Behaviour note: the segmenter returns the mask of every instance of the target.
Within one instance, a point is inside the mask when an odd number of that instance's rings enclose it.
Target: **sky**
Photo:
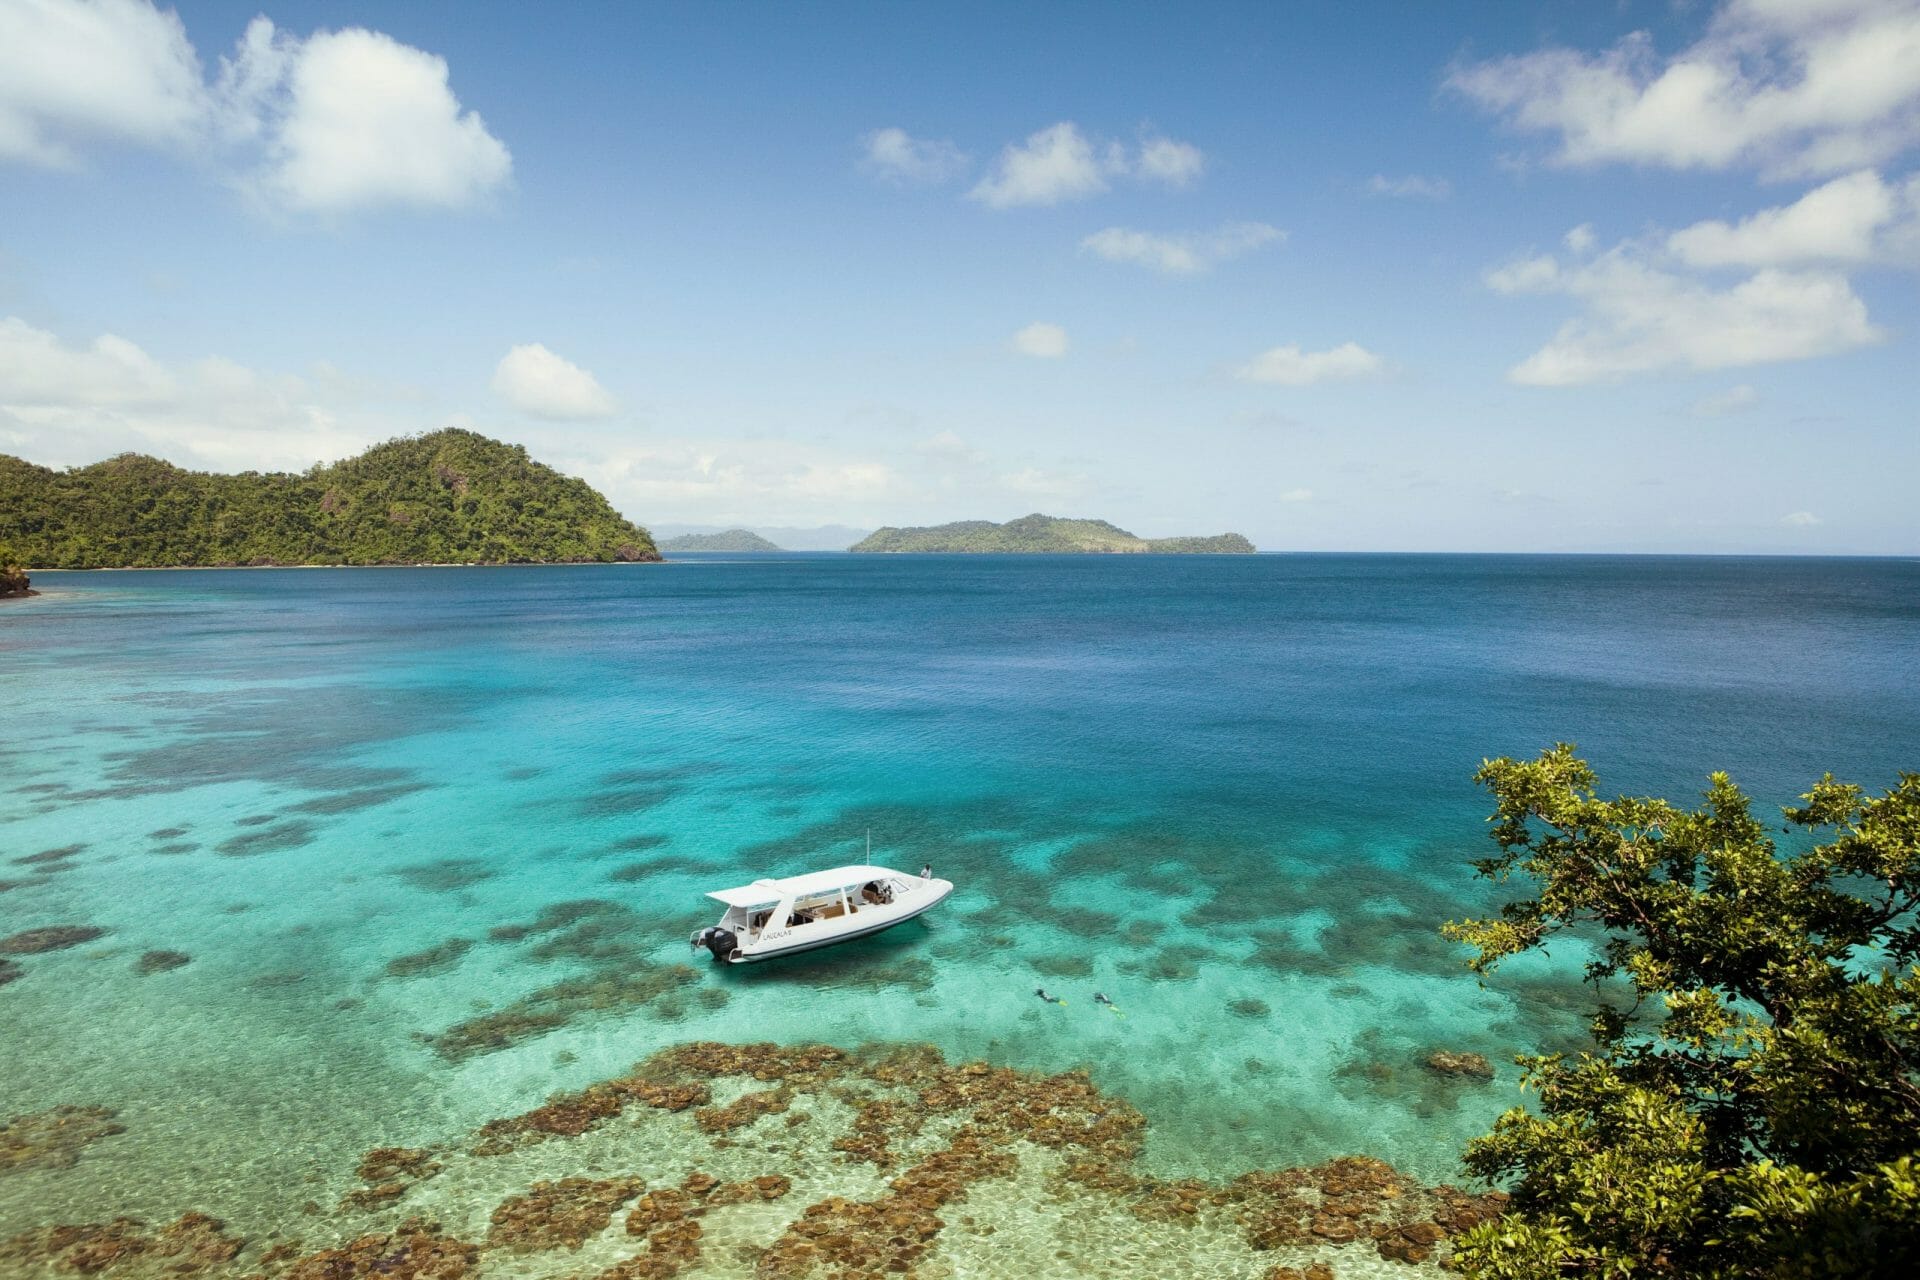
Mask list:
[[[1102,517],[1146,536],[1242,531],[1265,550],[1920,553],[1920,0],[1229,5],[633,4],[150,4],[143,0],[0,0],[0,451],[64,467],[135,449],[199,469],[302,469],[393,437],[456,424],[511,441],[595,485],[639,523],[875,526],[1048,514]]]

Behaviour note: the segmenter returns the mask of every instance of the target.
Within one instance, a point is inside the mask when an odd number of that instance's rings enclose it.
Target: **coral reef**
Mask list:
[[[697,972],[683,963],[663,966],[643,964],[567,980],[541,988],[497,1011],[458,1023],[427,1040],[444,1059],[457,1062],[477,1055],[508,1048],[594,1014],[635,1009],[661,997],[674,988],[699,981]]]
[[[163,949],[144,952],[135,964],[135,971],[142,976],[168,971],[182,967],[191,962],[192,957],[184,952]]]
[[[403,1198],[412,1187],[437,1175],[444,1168],[428,1149],[382,1147],[366,1152],[356,1170],[356,1176],[366,1185],[344,1195],[341,1204],[343,1209],[369,1210],[383,1208]]]
[[[4,986],[24,976],[26,970],[16,962],[0,958],[0,986]]]
[[[70,1167],[76,1163],[82,1150],[103,1138],[125,1132],[125,1127],[116,1122],[117,1112],[109,1108],[63,1105],[41,1112],[17,1116],[0,1123],[0,1175],[32,1167]]]
[[[1339,1260],[1365,1254],[1393,1264],[1444,1265],[1450,1236],[1503,1212],[1505,1196],[1422,1185],[1375,1158],[1348,1155],[1315,1166],[1249,1172],[1225,1183],[1153,1178],[1138,1168],[1146,1120],[1133,1106],[1102,1094],[1084,1072],[1037,1075],[978,1061],[951,1063],[930,1046],[874,1046],[855,1051],[828,1046],[693,1042],[658,1052],[625,1074],[478,1128],[467,1152],[384,1146],[366,1152],[340,1209],[347,1214],[384,1211],[448,1166],[604,1131],[621,1116],[727,1165],[727,1180],[694,1167],[673,1186],[618,1172],[643,1162],[618,1128],[581,1147],[580,1176],[566,1176],[566,1149],[485,1167],[486,1203],[526,1178],[548,1176],[492,1205],[484,1240],[468,1243],[420,1217],[310,1253],[284,1241],[261,1253],[254,1267],[270,1280],[461,1280],[470,1273],[573,1276],[575,1280],[665,1280],[719,1266],[764,1277],[866,1280],[959,1266],[999,1224],[962,1213],[945,1246],[955,1205],[1034,1194],[1097,1207],[1121,1237],[1132,1238],[1126,1214],[1153,1225],[1157,1249],[1205,1223],[1194,1248],[1239,1250],[1246,1275],[1260,1274],[1262,1252],[1286,1248],[1264,1272],[1269,1280],[1329,1280]],[[126,1280],[144,1280],[154,1262],[183,1273],[233,1262],[241,1247],[211,1218],[193,1213],[156,1233],[132,1219],[38,1229],[0,1245],[0,1261],[83,1273],[147,1258]],[[0,1126],[0,1166],[71,1160],[84,1144],[117,1129],[109,1112],[68,1108]],[[805,1151],[793,1176],[752,1162]],[[736,1139],[746,1127],[783,1112],[764,1142]],[[793,1209],[766,1207],[792,1196],[796,1177],[818,1197]],[[827,1131],[796,1144],[784,1134],[802,1120]],[[462,1163],[445,1186],[469,1186],[480,1170]],[[829,1195],[817,1161],[840,1164]],[[587,1267],[567,1259],[590,1244]]]
[[[58,1271],[92,1274],[112,1270],[141,1259],[166,1259],[163,1269],[168,1275],[191,1275],[229,1263],[239,1254],[244,1242],[226,1234],[224,1223],[203,1213],[190,1212],[151,1235],[143,1222],[122,1217],[103,1224],[79,1224],[48,1227],[24,1233],[0,1244],[0,1263],[49,1266]]]
[[[424,950],[394,958],[387,963],[384,970],[389,977],[408,978],[439,972],[453,967],[475,945],[470,939],[453,937]]]
[[[537,1182],[525,1193],[505,1200],[492,1211],[488,1245],[522,1253],[564,1247],[577,1249],[585,1240],[609,1227],[613,1211],[641,1193],[644,1181],[633,1177],[599,1180],[571,1176],[554,1182]]]
[[[1494,1079],[1494,1068],[1486,1057],[1477,1053],[1458,1053],[1436,1049],[1425,1055],[1421,1063],[1429,1070],[1437,1074],[1456,1077],[1468,1077],[1489,1080]]]
[[[360,1280],[364,1277],[377,1277],[381,1280],[461,1280],[473,1266],[481,1251],[478,1246],[445,1236],[437,1222],[409,1218],[391,1233],[368,1233],[339,1248],[322,1250],[299,1259],[282,1275],[282,1280]]]
[[[41,953],[73,947],[105,936],[107,930],[93,926],[61,925],[24,930],[0,940],[0,953],[19,955]]]

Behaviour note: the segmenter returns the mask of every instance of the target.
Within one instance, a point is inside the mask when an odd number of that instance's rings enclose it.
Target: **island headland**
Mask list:
[[[624,518],[592,486],[531,459],[524,447],[453,428],[377,444],[358,456],[300,473],[217,473],[190,471],[154,457],[129,452],[93,465],[58,471],[0,454],[0,539],[23,565],[52,569],[317,565],[474,564],[659,561],[660,555],[648,531]]]
[[[1211,536],[1144,539],[1103,520],[1062,518],[1036,513],[1001,524],[988,521],[964,521],[929,527],[883,527],[849,549],[855,553],[1190,554],[1252,554],[1256,548],[1247,538],[1234,532]]]
[[[660,544],[661,550],[679,552],[776,552],[784,549],[767,538],[744,528],[735,528],[716,533],[690,533],[663,540]]]

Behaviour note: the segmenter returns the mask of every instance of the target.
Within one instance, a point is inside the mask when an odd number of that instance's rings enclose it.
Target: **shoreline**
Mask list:
[[[33,567],[31,573],[103,573],[126,572],[314,570],[341,569],[404,569],[427,568],[487,569],[512,568],[572,568],[645,565],[668,563],[663,556],[652,560],[509,562],[390,562],[374,564],[308,563],[293,564],[249,565],[226,564],[149,566],[131,565],[72,568]]]

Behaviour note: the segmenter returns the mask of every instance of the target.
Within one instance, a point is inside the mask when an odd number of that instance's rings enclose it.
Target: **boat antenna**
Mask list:
[[[869,826],[866,832],[866,856],[869,864],[871,861],[871,830]]]

